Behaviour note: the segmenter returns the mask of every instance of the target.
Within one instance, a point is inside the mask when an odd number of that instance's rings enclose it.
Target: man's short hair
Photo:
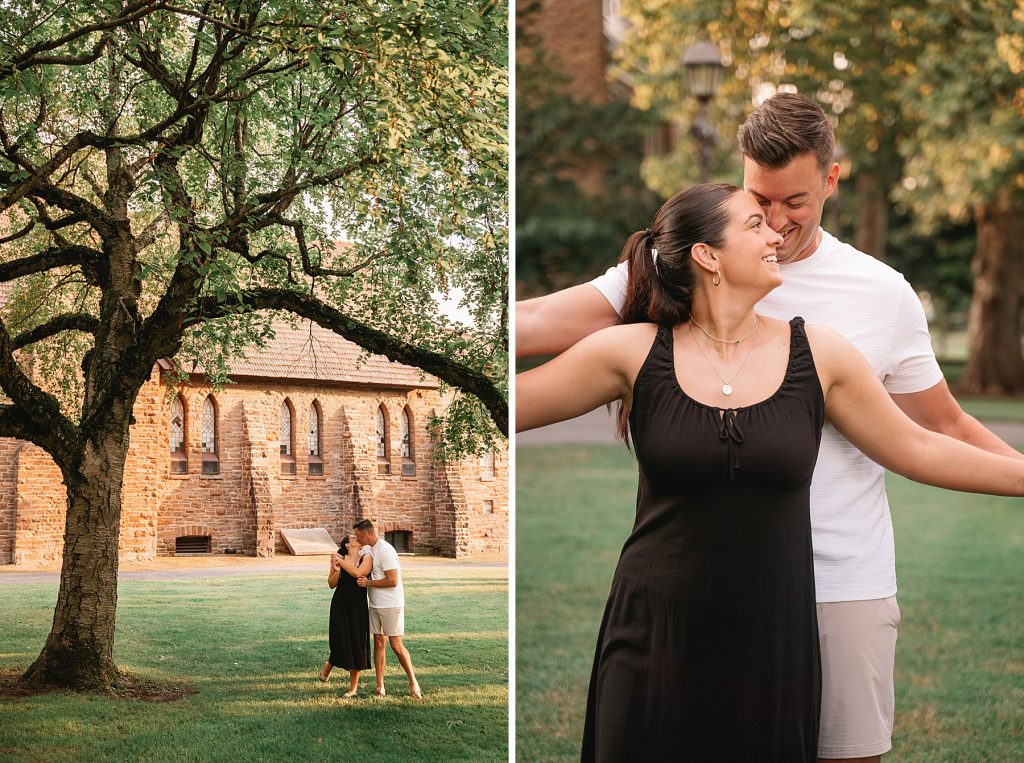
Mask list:
[[[803,95],[788,93],[778,93],[768,99],[750,114],[738,130],[738,140],[742,153],[760,166],[771,169],[784,167],[800,155],[810,152],[815,155],[818,167],[826,174],[834,162],[834,130],[830,121],[818,104]]]
[[[355,530],[362,531],[374,531],[374,525],[370,519],[362,519],[353,526]]]

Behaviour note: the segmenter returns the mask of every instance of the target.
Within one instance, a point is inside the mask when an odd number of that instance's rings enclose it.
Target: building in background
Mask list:
[[[356,345],[309,322],[275,323],[275,340],[230,366],[230,384],[216,392],[197,374],[169,394],[165,376],[174,368],[168,360],[159,362],[136,400],[122,496],[120,554],[124,561],[148,560],[161,555],[232,552],[264,557],[287,551],[279,530],[293,528],[324,528],[339,541],[359,518],[373,518],[382,535],[402,551],[460,557],[508,552],[508,459],[505,450],[451,464],[436,463],[427,421],[444,410],[451,398],[441,393],[436,379],[416,369],[363,353]],[[62,552],[66,505],[60,472],[46,453],[30,443],[0,438],[0,564],[54,563]]]

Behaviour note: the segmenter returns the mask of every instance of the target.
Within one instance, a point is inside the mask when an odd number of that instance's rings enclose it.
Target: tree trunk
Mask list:
[[[975,212],[977,224],[977,248],[971,263],[974,285],[968,324],[968,360],[959,384],[959,391],[971,394],[1007,395],[1024,391],[1024,357],[1021,346],[1021,319],[1024,302],[1021,285],[1024,274],[1024,207],[1012,201],[1010,189],[1002,188],[990,204],[978,207]]]
[[[87,692],[110,692],[118,685],[119,675],[113,661],[118,565],[118,547],[122,484],[128,444],[128,429],[126,421],[123,427],[112,427],[115,431],[90,441],[77,468],[64,468],[64,480],[67,490],[67,513],[60,587],[51,631],[39,656],[20,679],[23,685],[35,687],[62,687]]]
[[[855,245],[857,249],[885,262],[888,227],[889,208],[885,184],[879,175],[869,171],[863,171],[858,173],[855,185],[858,203],[858,215],[855,239]]]

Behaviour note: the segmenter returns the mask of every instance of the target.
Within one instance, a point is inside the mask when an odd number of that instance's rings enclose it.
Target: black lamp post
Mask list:
[[[707,104],[714,95],[721,82],[724,68],[718,46],[705,40],[692,45],[685,50],[682,58],[688,91],[699,101],[698,115],[691,127],[690,132],[697,144],[700,167],[700,179],[702,183],[708,183],[712,153],[716,140],[716,133],[707,116]]]

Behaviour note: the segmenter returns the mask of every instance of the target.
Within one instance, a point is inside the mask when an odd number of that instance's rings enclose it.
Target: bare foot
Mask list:
[[[332,667],[333,667],[329,661],[326,661],[319,675],[320,682],[325,682],[329,679]]]
[[[380,687],[375,690],[374,695],[379,697],[383,697],[386,696],[386,690],[382,687]]]
[[[422,692],[420,687],[417,682],[411,687],[410,694],[411,697],[418,700],[422,699]]]
[[[356,687],[351,689],[347,692],[343,694],[343,698],[351,698],[357,695],[358,687]]]

